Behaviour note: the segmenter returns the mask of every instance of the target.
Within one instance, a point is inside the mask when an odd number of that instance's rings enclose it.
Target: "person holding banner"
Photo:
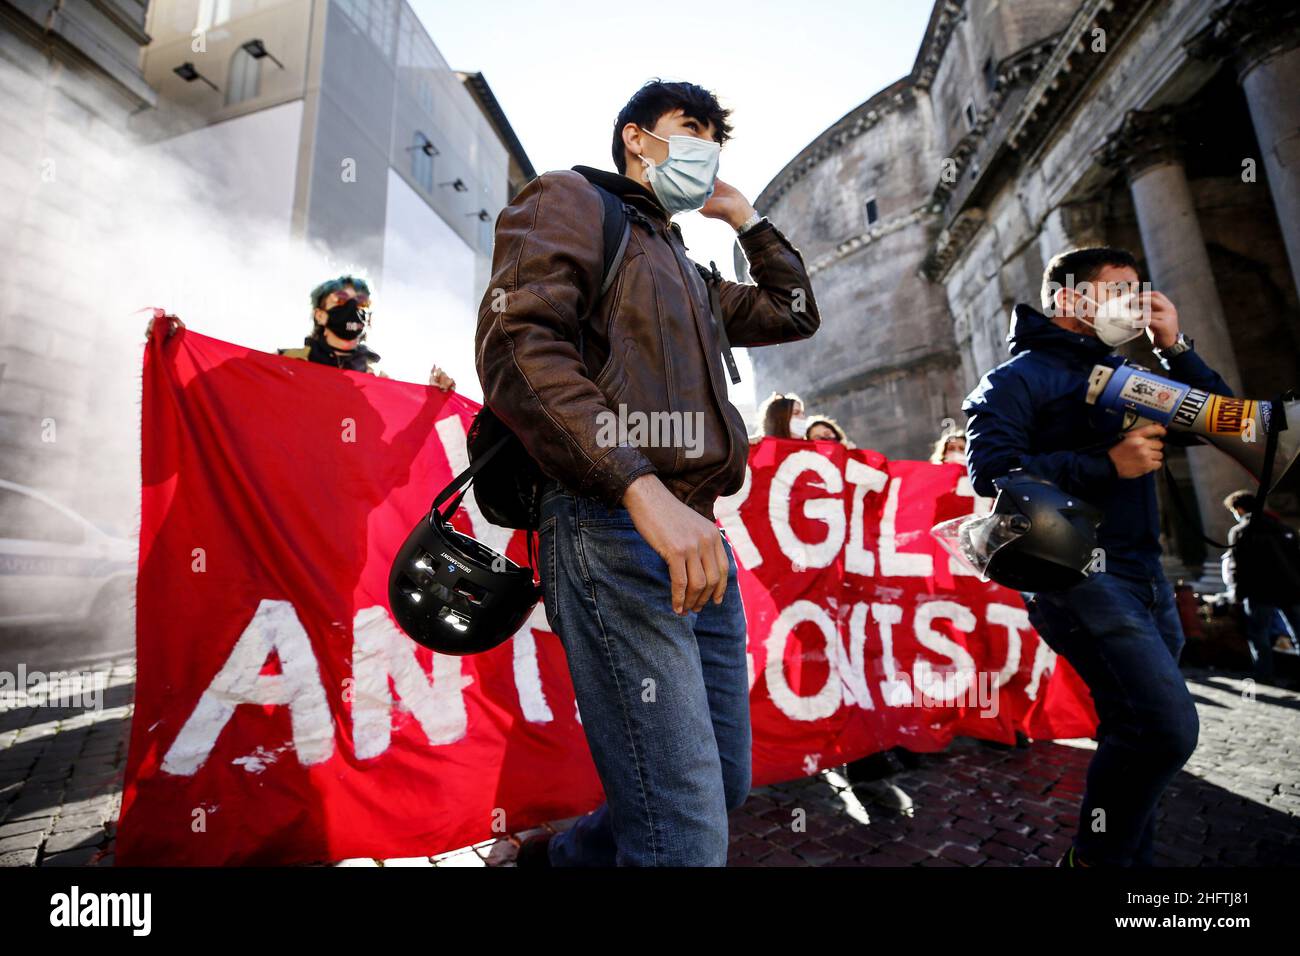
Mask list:
[[[608,802],[553,839],[538,838],[520,847],[519,865],[726,865],[729,813],[749,795],[751,753],[745,619],[732,549],[715,524],[715,501],[742,488],[749,448],[743,419],[725,396],[724,345],[767,345],[810,337],[821,324],[803,259],[786,237],[756,211],[739,191],[716,177],[719,152],[732,128],[714,94],[694,84],[651,80],[630,99],[613,126],[612,154],[618,174],[584,167],[548,172],[531,181],[498,216],[491,283],[480,307],[475,353],[486,405],[512,430],[551,481],[541,497],[540,560],[546,615],[563,643],[584,730]],[[695,209],[736,229],[756,284],[721,282],[717,316],[672,216]],[[604,296],[603,189],[621,199],[630,221],[625,253]],[[626,438],[610,442],[603,420],[663,423],[663,427],[626,429]]]
[[[803,437],[810,441],[833,441],[847,448],[854,448],[853,443],[849,440],[845,431],[836,420],[826,416],[817,415],[809,418]]]
[[[343,275],[319,284],[310,294],[314,324],[310,335],[305,338],[303,348],[278,349],[279,354],[290,358],[388,377],[376,367],[380,357],[365,344],[365,334],[369,326],[370,290],[365,280],[349,275]],[[455,381],[435,363],[430,372],[429,385],[448,392],[455,389]]]
[[[936,441],[929,460],[934,464],[952,463],[967,464],[967,441],[965,431],[954,426],[944,429]]]
[[[1140,291],[1136,259],[1126,250],[1102,247],[1072,250],[1055,256],[1044,271],[1040,312],[1025,303],[1014,306],[1008,339],[1012,358],[987,374],[966,400],[969,472],[977,495],[996,495],[993,481],[1018,468],[1049,481],[1103,511],[1091,575],[1065,591],[1023,593],[1030,621],[1048,645],[1068,660],[1090,688],[1099,716],[1097,752],[1089,768],[1077,835],[1061,866],[1151,865],[1156,805],[1166,787],[1195,749],[1199,728],[1195,705],[1177,666],[1184,639],[1171,586],[1163,575],[1154,472],[1162,467],[1164,427],[1153,424],[1126,432],[1091,416],[1085,399],[1090,370],[1117,346],[1146,331],[1170,377],[1212,393],[1231,395],[1226,382],[1199,358],[1180,330],[1177,308],[1159,291]]]
[[[756,443],[766,437],[785,439],[803,439],[810,422],[804,415],[804,407],[801,399],[793,393],[785,394],[774,392],[757,408],[761,424],[760,432],[751,438],[751,443]]]

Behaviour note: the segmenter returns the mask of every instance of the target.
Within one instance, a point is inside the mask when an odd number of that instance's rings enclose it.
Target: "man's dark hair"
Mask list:
[[[1245,490],[1239,490],[1230,494],[1224,499],[1224,503],[1227,508],[1232,511],[1243,510],[1247,513],[1253,513],[1256,501],[1255,494]]]
[[[713,93],[695,84],[687,82],[666,82],[656,78],[646,82],[632,97],[619,113],[613,131],[612,155],[619,174],[626,174],[625,149],[622,138],[622,130],[629,123],[634,123],[646,130],[652,129],[660,118],[680,108],[686,116],[707,124],[712,124],[715,141],[720,145],[725,144],[733,129],[727,121],[731,111],[722,107]]]
[[[1069,250],[1058,254],[1052,258],[1044,271],[1040,295],[1043,311],[1049,315],[1053,309],[1053,295],[1056,289],[1074,287],[1081,283],[1091,283],[1105,267],[1127,267],[1138,271],[1138,263],[1133,254],[1126,250],[1112,247],[1088,247]]]

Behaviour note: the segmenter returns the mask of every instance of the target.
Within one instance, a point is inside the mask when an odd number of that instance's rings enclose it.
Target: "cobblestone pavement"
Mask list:
[[[952,866],[1051,865],[1069,844],[1092,742],[1035,742],[1025,749],[999,749],[963,738],[942,754],[922,755],[917,766],[890,779],[915,801],[911,814],[885,812],[859,801],[838,771],[756,790],[732,818],[730,864],[740,866]],[[1167,792],[1160,814],[1156,860],[1163,865],[1300,865],[1300,693],[1255,683],[1239,675],[1195,669],[1186,673],[1201,717],[1200,746]],[[102,710],[92,712],[27,706],[0,712],[0,866],[111,865],[134,689],[134,662],[125,659],[109,666]],[[521,833],[432,858],[343,861],[346,866],[512,866]],[[560,821],[546,829],[561,829],[573,821]]]

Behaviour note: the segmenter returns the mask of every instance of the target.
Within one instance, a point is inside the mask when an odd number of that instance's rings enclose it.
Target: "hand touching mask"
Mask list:
[[[1140,336],[1150,323],[1150,313],[1140,306],[1136,292],[1110,298],[1101,304],[1079,292],[1079,297],[1091,303],[1095,309],[1092,319],[1076,313],[1078,320],[1092,327],[1102,342],[1114,348]]]

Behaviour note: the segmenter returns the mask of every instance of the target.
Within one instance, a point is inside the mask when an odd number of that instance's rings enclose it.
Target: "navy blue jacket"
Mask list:
[[[1119,479],[1107,451],[1121,437],[1117,417],[1105,418],[1085,401],[1090,370],[1113,350],[1097,338],[1067,331],[1030,306],[1020,304],[1014,307],[1008,339],[1011,358],[987,374],[966,400],[962,409],[968,417],[968,467],[976,493],[990,498],[997,493],[992,481],[1019,466],[1100,508],[1105,513],[1097,536],[1105,553],[1107,571],[1143,578],[1160,573],[1159,517],[1154,473],[1131,479]],[[1164,363],[1164,372],[1177,381],[1214,393],[1231,395],[1228,385],[1191,350]]]

